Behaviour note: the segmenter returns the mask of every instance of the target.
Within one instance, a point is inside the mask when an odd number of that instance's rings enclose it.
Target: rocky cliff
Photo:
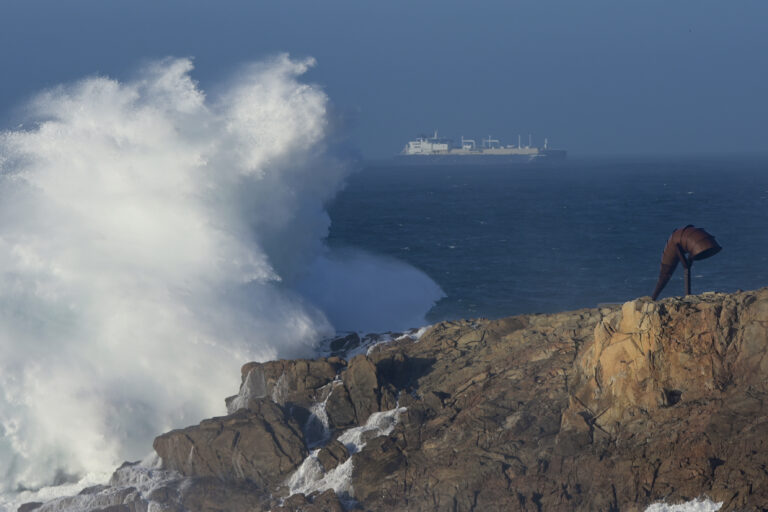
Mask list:
[[[644,297],[619,306],[555,314],[441,323],[430,328],[417,342],[408,337],[378,346],[358,357],[245,364],[239,395],[227,399],[230,415],[161,435],[153,444],[162,461],[162,478],[150,487],[135,484],[132,495],[112,500],[109,510],[140,511],[154,503],[158,510],[228,511],[251,510],[484,510],[642,510],[653,501],[680,502],[704,496],[723,502],[723,510],[766,510],[768,502],[768,289],[730,294],[708,294],[653,302]],[[116,485],[87,491],[106,496]],[[112,479],[119,482],[129,465]]]

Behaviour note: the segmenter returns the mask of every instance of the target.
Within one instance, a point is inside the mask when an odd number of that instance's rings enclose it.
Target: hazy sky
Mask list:
[[[356,150],[369,157],[385,157],[398,151],[410,137],[439,128],[448,137],[492,135],[509,142],[518,134],[532,132],[539,141],[547,135],[552,145],[569,149],[574,154],[728,153],[765,151],[768,138],[768,3],[764,0],[715,1],[707,0],[580,1],[560,0],[462,2],[453,1],[275,0],[226,1],[132,0],[0,0],[0,121],[5,128],[18,119],[14,111],[33,91],[96,73],[127,79],[146,60],[170,55],[195,57],[196,77],[204,88],[213,88],[242,63],[285,51],[297,57],[314,56],[319,62],[307,79],[324,87],[331,98],[339,124]]]

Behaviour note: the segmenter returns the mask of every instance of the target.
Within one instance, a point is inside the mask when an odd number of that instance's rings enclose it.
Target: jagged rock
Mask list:
[[[22,504],[19,508],[18,506],[17,512],[31,512],[31,511],[39,509],[43,504],[43,502],[29,502]]]
[[[361,339],[358,333],[351,333],[345,336],[338,337],[331,341],[329,347],[332,354],[338,354],[345,353],[360,346],[361,342]]]
[[[683,301],[657,303],[643,299],[625,303],[621,310],[603,319],[596,327],[594,339],[585,345],[576,362],[574,383],[569,407],[563,418],[563,429],[581,430],[598,428],[610,434],[619,433],[623,425],[635,421],[638,416],[648,416],[660,408],[724,398],[730,389],[748,385],[752,394],[768,392],[766,382],[754,377],[768,372],[768,357],[766,353],[766,333],[768,298],[764,293],[758,296],[747,295],[740,301],[728,296],[709,294]]]
[[[45,503],[37,508],[31,509],[37,512],[52,512],[78,510],[87,510],[91,512],[147,512],[146,504],[142,503],[135,487],[125,487],[117,489],[111,489],[106,486],[97,486],[87,489],[75,496],[61,498],[53,502]]]
[[[379,410],[379,405],[378,390],[379,386],[377,375],[376,367],[365,355],[359,355],[351,360],[347,369],[343,374],[342,378],[355,411],[356,424],[363,424],[369,418],[370,414]]]
[[[330,428],[334,430],[364,423],[370,414],[380,410],[380,395],[384,396],[385,405],[393,407],[396,401],[392,386],[381,391],[377,377],[377,368],[365,355],[359,355],[349,363],[336,357],[313,360],[283,360],[264,363],[247,363],[241,368],[242,380],[239,394],[226,399],[228,412],[233,413],[240,409],[252,409],[261,399],[269,399],[284,408],[301,425],[305,425],[310,415],[310,407],[329,398],[326,405]],[[336,380],[340,375],[341,381]]]
[[[321,389],[332,382],[346,363],[338,358],[312,360],[281,360],[264,363],[250,362],[241,367],[242,383],[238,395],[226,399],[228,412],[232,413],[241,408],[249,408],[251,400],[267,398],[280,405],[289,405],[307,408],[313,403],[324,400]]]
[[[231,415],[204,421],[198,426],[172,431],[157,438],[154,443],[155,450],[162,459],[164,468],[175,470],[186,476],[215,477],[224,481],[239,482],[248,481],[267,491],[276,485],[298,466],[308,454],[301,431],[297,423],[285,414],[282,408],[268,399],[251,400],[251,409],[241,409]]]
[[[330,426],[335,429],[339,429],[349,427],[356,424],[356,417],[355,410],[346,387],[342,384],[334,387],[326,403],[326,412],[328,416]]]
[[[230,401],[234,414],[160,436],[154,444],[165,465],[190,476],[152,491],[167,511],[341,510],[341,503],[331,490],[311,495],[285,496],[287,478],[308,453],[302,428],[309,406],[324,399],[333,440],[344,428],[361,426],[373,412],[405,406],[389,435],[372,428],[363,433],[364,448],[352,455],[337,439],[321,446],[317,456],[324,471],[332,470],[352,457],[351,489],[362,510],[639,511],[654,501],[681,502],[704,496],[723,502],[723,511],[768,509],[768,289],[730,294],[710,294],[652,302],[645,297],[617,306],[546,315],[525,315],[503,319],[444,322],[434,326],[414,344],[409,337],[385,344],[347,363],[337,358],[245,364],[240,395]],[[139,506],[130,488],[102,506]]]
[[[407,358],[432,362],[400,402],[409,408],[391,438],[372,441],[354,458],[353,486],[365,509],[457,510],[642,510],[654,500],[683,501],[705,495],[724,503],[723,510],[768,508],[768,482],[763,469],[768,463],[768,412],[764,366],[768,341],[768,290],[739,294],[709,294],[654,303],[642,298],[618,308],[605,308],[552,315],[534,315],[496,321],[452,322],[438,325],[417,344],[383,347],[373,358],[406,361],[396,353],[405,350]]]
[[[296,494],[286,499],[283,504],[275,508],[276,511],[290,511],[313,512],[343,512],[344,510],[338,498],[333,490],[330,489],[322,493],[317,493],[308,497],[303,494]]]
[[[393,440],[387,437],[379,437],[368,441],[365,448],[355,459],[353,477],[355,484],[355,497],[363,503],[374,495],[380,495],[387,490],[381,488],[386,485],[388,480],[393,478],[401,467],[407,464],[407,459],[401,450]],[[382,499],[381,504],[387,507],[394,506],[395,502],[391,503],[386,499]]]
[[[566,369],[571,365],[577,344],[589,338],[600,315],[597,311],[582,311],[560,315],[522,317],[497,321],[451,322],[437,325],[416,344],[399,344],[383,348],[373,357],[390,368],[379,375],[397,375],[400,383],[413,390],[401,396],[400,404],[408,408],[391,440],[372,440],[355,458],[353,484],[356,495],[366,509],[399,509],[418,510],[455,509],[512,510],[521,508],[519,493],[533,510],[540,499],[524,486],[517,489],[510,486],[510,475],[530,476],[530,467],[537,467],[541,438],[552,440],[559,429],[560,411],[566,404]],[[404,349],[407,357],[396,355]]]
[[[326,472],[330,471],[340,464],[344,463],[350,456],[346,447],[337,440],[333,440],[319,450],[317,457]]]
[[[243,483],[224,485],[223,481],[213,478],[197,478],[185,481],[181,487],[182,491],[179,503],[179,512],[185,511],[206,512],[235,512],[240,511],[257,512],[270,510],[269,497],[262,492],[258,487]]]
[[[344,509],[338,498],[333,490],[330,489],[313,496],[312,504],[316,507],[314,509],[306,508],[307,512],[343,512]]]

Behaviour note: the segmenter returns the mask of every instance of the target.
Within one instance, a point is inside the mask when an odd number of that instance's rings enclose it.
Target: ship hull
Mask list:
[[[488,154],[431,154],[399,155],[395,156],[395,162],[400,165],[411,165],[415,166],[426,165],[521,165],[566,159],[566,150],[543,150],[540,154],[534,155],[508,154],[510,155]]]

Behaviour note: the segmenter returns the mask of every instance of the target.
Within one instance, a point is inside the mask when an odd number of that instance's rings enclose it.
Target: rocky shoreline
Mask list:
[[[730,294],[711,293],[656,302],[642,298],[617,306],[546,315],[524,315],[495,320],[444,322],[431,327],[416,341],[408,335],[346,360],[338,356],[309,360],[285,360],[243,365],[240,394],[227,399],[229,414],[159,436],[153,445],[160,459],[155,467],[126,464],[116,472],[110,485],[87,489],[79,496],[23,506],[20,511],[95,510],[114,512],[172,511],[345,510],[547,510],[643,510],[653,502],[677,503],[705,496],[723,504],[722,510],[768,510],[768,289]]]

